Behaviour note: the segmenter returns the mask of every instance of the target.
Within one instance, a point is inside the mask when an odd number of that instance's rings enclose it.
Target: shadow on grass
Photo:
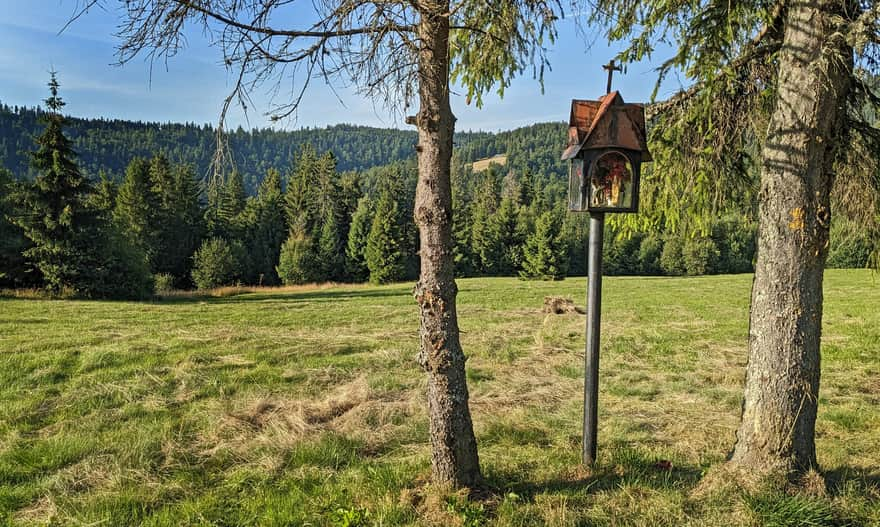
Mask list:
[[[873,470],[846,466],[842,466],[835,469],[823,472],[829,494],[833,496],[840,496],[855,490],[861,493],[868,493],[876,495],[880,495],[880,470]]]
[[[179,305],[199,303],[224,304],[244,304],[270,300],[276,302],[316,301],[320,302],[338,301],[348,299],[375,298],[404,297],[410,298],[411,294],[411,286],[378,289],[368,288],[363,289],[323,290],[296,292],[268,292],[248,293],[224,297],[202,296],[180,297],[163,297],[155,302],[160,304]]]
[[[674,464],[668,461],[630,449],[622,449],[615,452],[610,460],[598,464],[590,469],[576,464],[567,475],[543,481],[531,481],[522,479],[522,472],[496,472],[488,476],[486,482],[489,487],[497,492],[514,493],[523,500],[532,501],[540,494],[566,494],[570,496],[592,494],[628,486],[637,486],[655,490],[680,490],[694,488],[703,476],[705,467]]]

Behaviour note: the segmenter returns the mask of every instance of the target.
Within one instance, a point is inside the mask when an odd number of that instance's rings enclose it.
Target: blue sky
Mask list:
[[[80,19],[59,34],[76,5],[74,0],[0,0],[0,101],[10,105],[35,106],[47,95],[48,70],[57,69],[68,111],[71,115],[165,122],[215,123],[232,82],[221,62],[219,50],[210,47],[198,31],[188,35],[189,47],[164,64],[151,64],[141,57],[121,66],[115,65],[117,40],[113,35],[118,21],[114,13],[97,10]],[[544,94],[529,73],[515,80],[502,99],[490,93],[481,109],[466,105],[463,96],[454,96],[452,103],[459,130],[506,130],[536,122],[567,119],[571,98],[594,98],[604,93],[606,77],[600,66],[617,51],[599,38],[578,34],[572,19],[559,22],[559,38],[551,50],[552,71],[546,73]],[[322,82],[313,82],[296,119],[274,126],[278,128],[314,127],[344,122],[376,126],[406,128],[401,120],[344,87],[335,89],[342,101]],[[656,78],[652,63],[630,64],[626,75],[616,74],[614,85],[630,103],[648,100]],[[264,113],[269,110],[269,98],[258,93],[246,119],[239,109],[229,115],[229,124],[246,128],[270,126]],[[673,77],[664,83],[660,98],[679,88],[679,81]],[[658,62],[670,53],[664,49],[653,58]]]

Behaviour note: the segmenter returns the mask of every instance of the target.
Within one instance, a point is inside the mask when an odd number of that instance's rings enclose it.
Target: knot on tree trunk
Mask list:
[[[421,312],[420,341],[420,349],[417,360],[424,370],[428,372],[445,372],[456,366],[463,365],[465,358],[459,347],[456,326],[449,323],[454,314],[449,312],[449,302],[441,292],[441,286],[426,287],[420,282],[414,287],[414,296],[419,306]],[[454,282],[446,288],[454,295],[455,287]]]
[[[423,109],[416,114],[415,123],[418,129],[431,133],[435,133],[439,131],[440,127],[440,120],[439,116],[430,112],[425,109]]]
[[[414,217],[418,225],[433,225],[444,226],[449,223],[449,213],[441,207],[421,205],[416,208],[414,212]]]

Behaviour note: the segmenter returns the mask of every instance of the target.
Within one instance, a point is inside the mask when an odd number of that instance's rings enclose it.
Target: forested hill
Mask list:
[[[336,156],[338,171],[362,170],[412,158],[417,137],[414,131],[340,124],[323,128],[305,128],[294,131],[278,131],[270,129],[244,130],[240,128],[230,133],[229,140],[237,168],[241,171],[248,191],[252,193],[269,168],[287,169],[302,145],[309,143],[319,152],[330,151]],[[148,158],[161,151],[172,161],[194,164],[198,173],[205,173],[215,148],[214,128],[209,125],[137,122],[121,120],[71,118],[66,133],[74,142],[81,167],[86,174],[94,176],[103,170],[118,181],[131,159],[137,156]],[[498,154],[508,154],[510,166],[527,170],[535,175],[561,173],[562,165],[556,160],[565,138],[563,123],[543,123],[502,133],[466,132],[455,134],[458,159],[468,162]],[[0,104],[0,164],[20,177],[32,176],[27,153],[34,148],[33,138],[45,128],[39,121],[41,109],[14,107]]]

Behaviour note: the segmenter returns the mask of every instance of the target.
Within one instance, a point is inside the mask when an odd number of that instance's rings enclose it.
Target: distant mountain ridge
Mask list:
[[[252,193],[270,167],[286,171],[302,145],[309,143],[319,152],[333,151],[340,171],[367,169],[414,158],[417,133],[413,130],[388,129],[348,124],[338,124],[321,128],[304,128],[292,131],[265,129],[244,130],[240,127],[229,133],[229,143],[238,170],[242,173],[247,190]],[[150,157],[161,151],[173,161],[192,163],[199,174],[206,173],[215,150],[215,131],[213,126],[190,123],[164,123],[70,117],[67,134],[74,142],[81,168],[93,178],[102,170],[118,181],[133,156]],[[531,171],[557,170],[558,151],[565,139],[564,123],[540,123],[504,132],[458,132],[455,137],[457,158],[466,163],[504,153],[515,162],[512,166],[528,166]],[[8,106],[0,103],[0,164],[19,177],[33,177],[28,154],[33,148],[33,138],[44,128],[38,119],[43,109]]]

